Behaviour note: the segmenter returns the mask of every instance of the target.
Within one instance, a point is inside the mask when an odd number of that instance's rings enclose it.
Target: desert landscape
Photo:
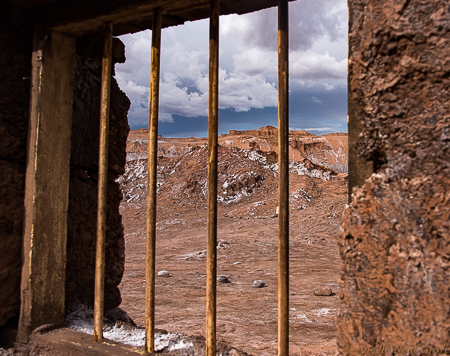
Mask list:
[[[217,341],[235,348],[235,354],[270,355],[277,353],[277,133],[275,127],[267,126],[258,130],[246,131],[232,131],[219,137],[218,275],[223,276],[218,283]],[[295,355],[333,355],[337,354],[335,320],[338,305],[340,260],[338,251],[337,238],[342,212],[347,202],[347,134],[338,133],[319,136],[303,131],[290,131],[290,354]],[[207,138],[166,138],[160,137],[158,143],[157,272],[163,271],[156,281],[156,328],[173,333],[182,333],[201,341],[205,333],[206,245]],[[123,219],[126,255],[125,272],[120,288],[123,300],[121,306],[139,326],[144,326],[147,151],[148,135],[147,130],[130,131],[127,143],[127,161],[124,175],[118,179],[124,197],[120,209]],[[264,281],[264,287],[254,289],[253,285],[256,280]]]

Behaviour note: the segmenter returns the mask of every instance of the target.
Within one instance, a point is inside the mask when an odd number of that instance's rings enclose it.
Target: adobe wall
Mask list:
[[[0,8],[0,49],[0,211],[0,326],[6,324],[9,319],[18,316],[20,305],[20,295],[22,240],[22,235],[24,208],[25,168],[26,163],[31,65],[31,51],[32,45],[30,29],[27,29],[19,13],[3,4]]]
[[[75,68],[71,164],[71,172],[69,198],[66,288],[66,309],[69,313],[81,305],[93,308],[94,297],[97,212],[97,203],[100,97],[100,84],[102,60],[101,56],[102,40],[101,35],[77,41],[77,59]],[[108,158],[109,170],[105,267],[105,310],[115,308],[122,302],[118,286],[121,281],[124,269],[125,252],[123,228],[119,207],[122,196],[119,184],[113,181],[124,172],[126,153],[126,141],[129,130],[127,114],[131,102],[119,88],[116,79],[111,79],[111,95],[109,147]],[[113,63],[125,63],[124,45],[118,38],[113,40]]]
[[[408,349],[418,346],[431,345],[436,348],[450,347],[450,316],[448,307],[450,300],[450,97],[450,10],[447,0],[413,0],[407,1],[349,0],[350,32],[349,91],[356,117],[362,125],[363,131],[356,148],[359,156],[373,162],[375,172],[360,189],[354,189],[351,203],[344,213],[339,243],[342,261],[340,307],[337,324],[339,350],[342,355],[356,354],[361,347],[385,347],[385,351],[400,345]]]
[[[21,17],[20,10],[9,6],[3,2],[0,6],[0,200],[0,328],[10,320],[16,323],[20,309],[20,287],[22,262],[23,220],[25,176],[29,112],[32,32]],[[99,135],[101,42],[97,39],[79,40],[74,85],[74,96],[72,149],[68,227],[66,305],[69,311],[80,304],[91,305],[93,299],[97,190],[96,176],[98,156],[98,139]],[[106,310],[120,305],[121,298],[117,287],[121,280],[124,266],[124,239],[119,206],[122,195],[114,179],[123,172],[126,152],[125,148],[128,131],[127,114],[130,103],[113,78],[112,83],[110,124],[110,179],[108,197],[108,222],[106,260],[106,285],[105,304]],[[123,44],[118,40],[114,40],[114,61],[121,62],[125,61]]]

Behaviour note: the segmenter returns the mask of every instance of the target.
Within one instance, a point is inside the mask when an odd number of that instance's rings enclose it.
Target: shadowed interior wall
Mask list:
[[[0,8],[0,202],[0,327],[12,320],[17,324],[20,307],[20,290],[22,263],[23,219],[25,174],[29,114],[32,32],[21,17],[20,10],[1,3]],[[78,40],[74,85],[74,96],[72,148],[68,234],[66,297],[66,306],[69,312],[81,304],[92,306],[93,297],[97,192],[98,141],[99,134],[101,43],[100,37]],[[112,84],[110,126],[110,179],[108,197],[108,223],[106,261],[106,285],[105,308],[110,309],[119,305],[121,300],[119,291],[117,287],[121,280],[124,266],[124,249],[123,228],[119,211],[121,196],[118,184],[113,181],[123,172],[126,152],[125,148],[128,131],[127,114],[130,103],[113,78]],[[114,40],[114,62],[125,62],[124,45],[118,40]]]
[[[102,58],[102,36],[94,36],[77,41],[77,58],[75,70],[72,142],[69,214],[68,219],[68,230],[66,284],[66,312],[74,311],[81,305],[93,308],[96,243],[98,166],[100,107],[100,85]],[[109,144],[109,169],[105,273],[105,310],[115,308],[120,304],[121,298],[118,286],[123,276],[125,252],[122,218],[119,212],[119,206],[122,196],[119,185],[114,180],[124,173],[126,154],[126,141],[129,130],[127,114],[131,102],[119,88],[116,80],[112,77],[111,86],[111,98]],[[113,40],[113,63],[125,63],[124,44],[118,39]]]
[[[439,348],[450,347],[450,315],[449,311],[450,259],[450,91],[450,8],[447,0],[415,0],[405,1],[349,0],[350,27],[349,89],[356,117],[363,129],[357,147],[357,155],[373,162],[375,172],[361,188],[355,188],[352,201],[344,214],[339,244],[342,259],[340,308],[337,322],[339,351],[342,355],[355,354],[361,346],[382,347],[403,346],[409,349],[416,346],[429,345]]]
[[[24,204],[25,172],[26,164],[29,104],[31,66],[32,32],[26,26],[17,9],[11,8],[3,4],[0,8],[0,133],[0,296],[0,326],[5,324],[10,318],[18,317],[20,306],[20,290],[22,254],[22,239]]]

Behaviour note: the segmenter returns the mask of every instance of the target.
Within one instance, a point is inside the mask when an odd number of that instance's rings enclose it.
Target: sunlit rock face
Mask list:
[[[450,316],[448,312],[450,271],[450,94],[448,90],[450,83],[450,9],[446,0],[416,0],[395,2],[368,0],[350,0],[350,28],[349,89],[356,113],[364,128],[356,148],[360,156],[374,162],[375,171],[362,188],[354,190],[352,201],[344,214],[340,236],[340,252],[342,260],[340,308],[337,325],[340,354],[354,354],[361,348],[400,347],[409,349],[419,346],[432,345],[435,349],[448,347],[450,339]]]

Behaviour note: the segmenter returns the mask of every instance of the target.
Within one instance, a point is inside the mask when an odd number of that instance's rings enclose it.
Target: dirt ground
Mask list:
[[[218,283],[217,339],[253,355],[266,355],[277,354],[277,218],[273,217],[276,211],[276,191],[264,201],[264,212],[259,219],[245,213],[257,206],[261,207],[261,197],[256,194],[237,203],[219,207],[218,239],[230,243],[218,249],[218,274],[227,276],[230,283]],[[338,284],[340,264],[336,240],[341,214],[347,198],[346,180],[325,181],[307,177],[294,177],[291,190],[307,185],[307,180],[313,180],[320,192],[320,197],[311,197],[308,206],[292,203],[290,227],[290,355],[333,355],[337,352],[334,324],[339,292]],[[206,209],[195,209],[168,204],[161,197],[158,202],[157,250],[156,271],[168,270],[172,277],[156,277],[156,327],[172,332],[181,332],[190,336],[205,335],[205,323],[206,265],[205,261],[206,239]],[[145,203],[123,203],[121,209],[126,236],[126,267],[121,289],[123,300],[121,307],[128,312],[138,325],[144,326],[145,254]],[[327,297],[314,295],[314,289],[328,285],[337,294]],[[266,287],[258,289],[252,287],[253,280],[264,280]]]

